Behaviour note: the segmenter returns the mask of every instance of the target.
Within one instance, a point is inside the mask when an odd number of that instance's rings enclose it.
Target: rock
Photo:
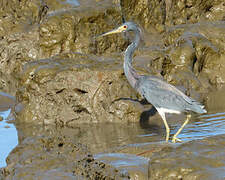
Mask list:
[[[224,0],[219,0],[213,1],[215,0],[193,1],[180,1],[178,2],[170,0],[160,1],[154,0],[150,1],[134,0],[121,0],[121,7],[125,20],[132,20],[137,22],[141,24],[145,29],[150,30],[155,30],[159,32],[162,32],[167,28],[163,25],[170,26],[182,24],[191,24],[199,22],[203,20],[206,21],[219,21],[224,20],[223,12],[224,12]]]
[[[164,75],[169,82],[176,84],[181,79],[176,79],[177,74],[184,71],[182,81],[188,80],[188,86],[183,83],[178,83],[188,89],[191,87],[198,91],[202,86],[194,76],[198,76],[206,86],[199,92],[204,92],[212,86],[221,87],[224,81],[223,75],[220,71],[212,77],[212,73],[208,74],[211,61],[206,65],[204,59],[214,57],[221,60],[217,62],[221,64],[223,57],[224,42],[220,35],[224,32],[223,26],[224,22],[191,24],[169,28],[163,26],[174,19],[173,24],[182,24],[188,22],[192,23],[200,21],[201,17],[212,20],[213,19],[221,20],[219,13],[223,8],[220,0],[214,1],[210,4],[206,1],[196,3],[192,2],[180,2],[176,5],[170,1],[159,1],[144,2],[136,0],[130,1],[123,0],[119,5],[117,1],[112,2],[107,0],[99,2],[93,1],[88,2],[80,1],[80,4],[63,3],[59,1],[45,1],[47,2],[37,1],[28,2],[12,3],[3,4],[2,13],[2,17],[6,17],[13,24],[20,26],[25,23],[26,29],[16,27],[18,33],[16,35],[13,30],[11,33],[2,34],[0,53],[2,57],[1,70],[3,82],[1,86],[4,91],[9,92],[11,88],[3,88],[5,82],[14,81],[16,82],[7,84],[14,88],[13,93],[17,85],[16,78],[22,69],[22,66],[28,62],[42,58],[48,58],[55,55],[64,53],[75,52],[97,54],[123,51],[127,45],[128,41],[122,40],[121,36],[115,35],[103,38],[96,38],[96,35],[111,29],[121,23],[122,17],[122,13],[126,20],[134,20],[143,26],[145,32],[154,32],[150,41],[146,40],[145,44],[155,45],[164,48],[164,45],[173,47],[165,52],[163,62],[160,54],[161,67],[159,67],[158,73]],[[186,66],[177,72],[172,72],[174,65],[178,67],[181,65]],[[15,3],[25,11],[19,10],[13,11]],[[12,27],[5,26],[4,32],[11,31]],[[219,70],[216,61],[212,72]],[[173,9],[172,14],[168,14],[168,9]],[[203,49],[211,48],[208,53]],[[155,32],[160,32],[164,37],[162,40],[161,35]],[[197,16],[195,12],[197,9],[199,12]],[[166,63],[170,66],[163,67]],[[183,14],[179,17],[175,14]],[[148,53],[150,57],[155,55]],[[29,7],[32,11],[28,12]],[[8,17],[17,17],[11,19]],[[205,69],[202,69],[203,63]],[[207,16],[205,12],[209,12]],[[170,81],[174,78],[174,82]],[[215,34],[214,31],[219,32]],[[209,52],[211,54],[206,56]],[[193,74],[193,67],[195,71]],[[8,80],[10,76],[13,76]]]
[[[17,82],[15,78],[10,75],[3,74],[0,70],[0,91],[2,92],[6,92],[12,95],[15,95]]]
[[[20,89],[17,94],[18,100],[26,104],[23,112],[19,114],[22,121],[35,121],[35,119],[42,119],[45,124],[54,123],[62,125],[73,126],[78,123],[83,122],[114,121],[120,121],[124,122],[137,121],[141,111],[140,108],[136,109],[136,105],[127,101],[114,101],[121,98],[130,98],[137,99],[138,95],[131,88],[123,75],[122,65],[121,57],[116,61],[107,62],[107,61],[98,62],[98,56],[87,56],[83,54],[75,53],[65,53],[60,56],[50,59],[45,59],[27,63],[21,76]],[[223,58],[223,41],[217,37],[212,40],[212,35],[208,32],[211,27],[220,32],[224,29],[222,21],[217,23],[214,28],[210,23],[203,23],[173,27],[166,33],[164,38],[168,48],[165,50],[156,50],[150,49],[138,51],[136,54],[141,54],[140,58],[146,56],[151,58],[143,63],[149,62],[148,66],[153,69],[155,67],[160,70],[152,72],[163,75],[165,79],[172,84],[181,86],[182,91],[200,101],[204,98],[198,93],[205,94],[210,90],[212,85],[222,87],[224,83],[222,72],[219,65]],[[206,59],[212,56],[220,56],[218,66],[214,66],[215,76],[209,69],[211,61]],[[146,69],[146,65],[138,68],[142,74]],[[103,63],[107,63],[104,68],[108,71],[102,70]],[[137,58],[136,66],[141,65]],[[126,87],[124,90],[120,87]],[[115,55],[114,59],[118,58]],[[218,73],[220,78],[218,79]]]
[[[38,34],[38,30],[37,28],[27,33],[21,33],[9,35],[5,37],[4,38],[4,39],[0,41],[0,47],[1,63],[0,68],[1,66],[1,71],[2,77],[10,75],[11,77],[15,79],[16,82],[16,78],[22,69],[23,65],[27,62],[32,61],[37,58],[39,57],[39,53]]]
[[[224,85],[225,79],[223,75],[223,71],[224,52],[224,46],[223,37],[221,40],[220,35],[224,36],[224,30],[225,26],[224,22],[220,21],[215,23],[200,23],[192,25],[175,26],[169,30],[165,36],[165,41],[169,47],[168,52],[169,57],[168,58],[171,62],[163,69],[166,79],[169,81],[173,80],[176,85],[181,79],[176,80],[176,75],[174,74],[179,74],[179,77],[186,77],[181,75],[181,71],[185,72],[185,74],[189,73],[193,78],[188,77],[184,79],[193,85],[186,85],[186,88],[192,87],[200,92],[205,93],[210,90],[212,86],[215,87],[220,88]],[[172,71],[176,69],[180,69],[177,71]],[[182,70],[187,69],[184,71]],[[198,79],[194,78],[197,77]],[[192,82],[188,81],[191,80]]]
[[[204,140],[193,141],[176,146],[166,147],[160,151],[154,154],[151,158],[149,169],[150,179],[164,180],[181,179],[185,180],[194,179],[198,180],[203,179],[209,180],[212,179],[223,179],[223,169],[225,165],[224,160],[225,155],[224,152],[224,140],[223,142],[224,135],[215,136],[203,139]],[[220,154],[220,156],[217,155]]]
[[[113,28],[117,25],[121,23],[122,17],[120,11],[114,3],[110,1],[97,2],[83,3],[77,8],[66,8],[66,10],[59,9],[54,11],[49,11],[45,20],[40,26],[40,41],[41,53],[43,57],[49,57],[61,53],[72,51],[72,52],[89,53],[102,53],[107,51],[110,52],[123,48],[126,43],[125,41],[121,41],[121,37],[117,36],[114,36],[114,39],[110,38],[106,38],[96,39],[96,35],[100,34],[109,29]],[[52,7],[51,5],[48,6]]]
[[[0,37],[4,37],[8,35],[12,35],[18,33],[25,32],[23,31],[32,30],[29,28],[36,23],[39,23],[41,14],[43,13],[43,8],[45,5],[43,1],[39,0],[35,0],[29,1],[30,0],[19,1],[13,0],[9,2],[3,1],[1,2],[0,15],[1,20],[0,23]]]
[[[166,16],[165,5],[164,1],[156,1],[158,0],[151,1],[131,0],[121,0],[121,9],[123,13],[124,17],[126,21],[134,21],[138,23],[148,31],[149,30],[153,31],[154,30],[161,32],[164,30],[164,24]]]
[[[23,75],[21,73],[21,81],[22,87],[17,93],[18,101],[24,103],[25,107],[23,111],[19,113],[19,120],[29,122],[49,124],[55,123],[59,125],[75,126],[77,123],[98,122],[104,122],[108,121],[119,122],[128,122],[137,121],[141,112],[140,107],[138,110],[139,103],[136,104],[131,102],[132,99],[137,99],[137,93],[131,89],[123,73],[120,57],[117,61],[110,61],[98,62],[82,55],[73,55],[78,57],[71,59],[63,59],[59,58],[51,59],[46,59],[26,64]]]

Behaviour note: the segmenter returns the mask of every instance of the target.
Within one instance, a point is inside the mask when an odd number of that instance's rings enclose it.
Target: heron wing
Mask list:
[[[191,105],[197,103],[196,101],[191,98],[187,96],[182,92],[180,90],[161,79],[153,76],[144,76],[142,77],[141,77],[137,88],[140,93],[153,105],[156,107],[160,107],[175,110],[181,111],[192,110],[191,108],[190,110]]]

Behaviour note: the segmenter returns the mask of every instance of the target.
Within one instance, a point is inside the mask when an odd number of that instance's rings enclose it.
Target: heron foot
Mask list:
[[[178,140],[178,142],[182,142],[183,141],[176,137],[173,137],[172,139],[172,143],[176,143]]]

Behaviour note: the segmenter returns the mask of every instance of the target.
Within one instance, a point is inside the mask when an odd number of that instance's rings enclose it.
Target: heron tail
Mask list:
[[[208,113],[207,112],[205,109],[204,105],[201,104],[196,101],[192,101],[194,102],[190,105],[192,106],[188,108],[190,110],[200,114],[204,113]]]

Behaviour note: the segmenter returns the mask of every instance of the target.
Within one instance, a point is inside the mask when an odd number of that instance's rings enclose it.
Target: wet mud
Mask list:
[[[171,0],[159,1],[149,1],[131,0],[111,1],[107,0],[95,1],[88,1],[26,0],[22,1],[0,1],[0,111],[12,110],[9,120],[15,124],[18,131],[19,144],[10,154],[7,159],[7,167],[1,168],[0,179],[44,179],[53,177],[73,179],[224,179],[224,133],[221,133],[224,126],[224,105],[223,101],[225,77],[224,73],[225,51],[225,8],[223,0],[184,1],[176,2]],[[208,111],[206,117],[193,115],[189,131],[184,130],[184,143],[178,144],[168,144],[164,142],[164,126],[154,108],[145,102],[141,96],[131,88],[123,73],[123,52],[132,39],[132,34],[114,35],[98,39],[98,35],[112,29],[121,24],[123,20],[131,20],[142,26],[143,35],[140,47],[134,54],[134,66],[140,74],[152,74],[163,78],[180,89],[186,94],[203,103]],[[168,116],[172,131],[182,124],[180,120],[186,118],[182,116]],[[202,121],[206,121],[218,130],[218,133],[208,130]],[[199,128],[199,136],[195,136],[195,128]],[[219,120],[211,119],[211,113],[213,118],[219,116]],[[201,135],[200,130],[206,132]],[[190,133],[193,137],[186,135]]]
[[[1,170],[2,176],[6,179],[53,179],[56,177],[60,179],[129,179],[128,175],[121,173],[116,169],[106,164],[95,160],[93,156],[87,149],[84,145],[77,143],[76,137],[80,131],[73,129],[73,134],[68,133],[63,129],[59,129],[51,127],[34,127],[31,125],[24,125],[20,127],[17,126],[18,130],[19,145],[12,151],[7,159],[8,166]]]

